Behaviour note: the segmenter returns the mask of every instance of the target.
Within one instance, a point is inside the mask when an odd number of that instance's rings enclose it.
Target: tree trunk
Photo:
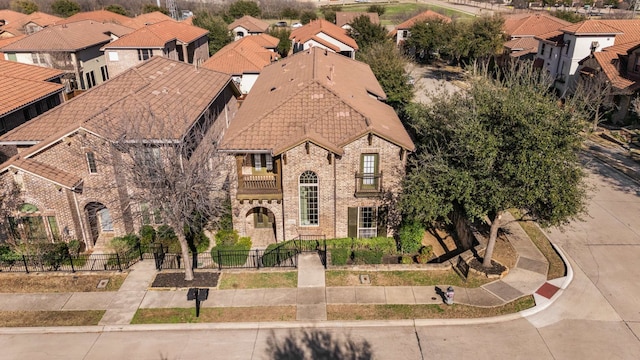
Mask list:
[[[484,256],[482,266],[486,268],[491,267],[491,261],[496,241],[498,231],[500,227],[500,221],[502,212],[497,212],[491,224],[490,230],[490,234],[486,250]]]
[[[594,132],[597,131],[598,126],[599,122],[599,109],[596,109],[594,114],[593,125],[593,130]]]
[[[184,233],[181,229],[183,229],[183,226],[178,227],[173,227],[176,229],[180,229],[175,231],[178,238],[181,248],[182,256],[183,260],[182,261],[184,265],[185,269],[185,281],[191,281],[194,279],[193,272],[192,262],[189,257],[189,247]]]

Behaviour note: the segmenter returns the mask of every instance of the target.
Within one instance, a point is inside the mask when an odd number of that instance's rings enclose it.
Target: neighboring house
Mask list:
[[[579,63],[591,54],[603,51],[603,49],[614,46],[632,43],[640,40],[640,20],[587,20],[582,22],[566,26],[559,30],[536,36],[540,43],[536,57],[536,65],[545,69],[555,80],[555,86],[561,96],[573,90],[578,74]]]
[[[132,29],[112,23],[99,23],[89,20],[60,25],[50,26],[0,49],[6,60],[14,61],[62,70],[66,73],[62,83],[67,87],[67,92],[75,90],[87,90],[107,80],[109,75],[104,55],[100,48],[109,42],[133,31]]]
[[[0,37],[0,60],[4,60],[5,58],[3,51],[2,53],[2,48],[26,37],[28,35],[18,35],[20,36],[16,36],[3,38]]]
[[[0,60],[0,135],[7,132],[53,108],[62,102],[62,92],[64,87],[61,83],[62,71],[30,65],[21,64],[16,62]]]
[[[43,29],[44,27],[55,24],[57,22],[62,20],[62,18],[41,12],[35,12],[30,14],[19,14],[23,16],[15,18],[9,22],[5,21],[4,25],[0,26],[0,38],[10,36],[18,36],[26,34],[28,35],[34,33]],[[0,18],[2,18],[2,13],[6,10],[0,10]]]
[[[353,38],[349,37],[346,30],[339,27],[338,26],[323,19],[318,19],[292,31],[289,38],[292,42],[293,54],[314,47],[319,47],[323,49],[327,49],[333,52],[341,54],[355,60],[355,53],[358,49],[358,46]]]
[[[268,23],[250,16],[249,15],[245,15],[228,25],[228,29],[233,35],[236,41],[246,36],[252,35],[256,35],[266,33],[270,25]]]
[[[19,153],[0,165],[0,179],[5,184],[12,182],[18,187],[23,205],[14,210],[11,221],[2,221],[10,227],[18,227],[32,239],[64,240],[77,239],[85,243],[87,249],[105,246],[111,238],[138,231],[145,222],[144,205],[130,200],[139,184],[124,177],[114,166],[114,158],[126,160],[128,156],[147,156],[154,161],[162,158],[163,151],[170,151],[170,145],[192,137],[191,130],[194,124],[216,119],[208,128],[217,139],[233,117],[237,108],[236,96],[240,95],[228,75],[160,57],[155,57],[88,91],[0,137],[0,145],[17,147]],[[158,126],[144,133],[144,138],[133,138],[127,129],[142,114],[154,114],[153,121],[158,121]],[[141,154],[131,154],[116,145],[123,139],[149,143],[148,150]],[[115,126],[106,128],[105,123]]]
[[[243,236],[250,236],[254,245],[262,246],[303,236],[352,237],[388,236],[387,209],[384,199],[399,192],[408,150],[414,151],[414,145],[394,110],[384,102],[386,96],[368,65],[320,48],[315,47],[283,59],[264,68],[219,145],[219,150],[235,157],[238,172],[231,180],[233,227]]]
[[[532,14],[518,14],[505,16],[505,20],[503,28],[504,32],[507,36],[507,41],[504,45],[505,50],[505,54],[512,58],[524,60],[533,60],[538,50],[539,42],[535,37],[552,31],[556,31],[567,26],[571,25],[571,23],[552,16],[545,13],[538,13]]]
[[[391,31],[389,35],[394,38],[397,45],[402,44],[410,35],[410,30],[413,25],[418,22],[427,22],[435,19],[440,20],[447,23],[451,22],[451,18],[440,14],[430,10],[428,10],[411,18],[396,26],[394,30]]]
[[[336,25],[346,30],[350,30],[351,28],[350,23],[355,19],[361,16],[368,16],[372,24],[379,24],[380,22],[378,14],[374,12],[336,12]]]
[[[280,39],[264,34],[260,34],[262,35],[246,37],[240,40],[232,42],[221,49],[210,58],[202,64],[202,67],[230,74],[238,85],[240,90],[244,94],[248,94],[256,81],[262,69],[273,61],[277,60],[278,54],[263,45],[276,47]]]
[[[174,21],[172,18],[158,11],[152,12],[139,15],[126,21],[123,25],[131,28],[138,29],[149,25],[154,24],[165,21],[170,21],[168,20]]]
[[[57,24],[66,24],[80,21],[91,20],[96,22],[117,24],[124,26],[132,20],[132,18],[119,14],[105,10],[97,10],[95,11],[81,12],[75,14],[56,23]]]
[[[19,35],[20,34],[15,34],[11,32],[5,31],[5,27],[11,27],[11,25],[18,22],[26,15],[12,10],[6,9],[0,9],[0,38],[11,37]]]
[[[609,82],[611,86],[611,94],[613,101],[616,105],[616,109],[612,116],[613,122],[622,122],[629,114],[629,109],[632,100],[640,96],[640,38],[638,41],[617,45],[602,49],[602,52],[595,52],[580,62],[580,66],[578,70],[582,76],[592,77],[605,75],[604,80]]]
[[[145,26],[103,46],[100,50],[105,52],[105,59],[109,73],[114,76],[154,56],[160,56],[193,64],[199,64],[209,58],[208,39],[208,31],[197,27],[172,20],[167,20],[154,24]]]

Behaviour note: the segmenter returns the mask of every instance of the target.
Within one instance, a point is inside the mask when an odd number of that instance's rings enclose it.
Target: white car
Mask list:
[[[303,26],[304,25],[298,22],[295,23],[294,23],[290,26],[293,28],[299,28]]]

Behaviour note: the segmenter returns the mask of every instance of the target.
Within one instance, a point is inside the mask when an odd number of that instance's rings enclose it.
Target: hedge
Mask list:
[[[334,265],[346,265],[348,260],[350,257],[352,252],[350,249],[342,248],[335,248],[330,250],[331,256],[331,264]]]
[[[382,259],[383,253],[379,251],[369,250],[353,250],[354,262],[357,264],[378,264],[382,263]]]

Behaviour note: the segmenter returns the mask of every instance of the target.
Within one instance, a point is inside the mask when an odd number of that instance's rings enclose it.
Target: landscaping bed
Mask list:
[[[179,272],[162,272],[157,274],[151,285],[152,288],[177,288],[200,287],[204,287],[213,288],[217,287],[220,274],[218,272],[202,271],[194,272],[194,279],[191,281],[186,281],[184,271]]]
[[[277,306],[275,307],[241,307],[235,308],[229,307],[207,308],[201,308],[199,317],[195,317],[195,308],[144,309],[138,309],[131,323],[136,324],[188,323],[234,322],[255,322],[278,321],[296,321],[296,306]]]
[[[99,274],[67,273],[43,273],[21,274],[0,274],[0,293],[40,293],[63,292],[84,292],[117,291],[125,280],[127,273],[116,273],[109,272]],[[97,288],[98,283],[104,279],[108,279],[109,281],[105,288]]]
[[[502,306],[488,308],[476,307],[459,304],[450,305],[438,304],[400,305],[327,305],[327,320],[391,320],[414,319],[437,319],[460,318],[479,318],[496,316],[514,313],[536,306],[532,295],[528,295]]]
[[[39,327],[62,326],[89,326],[98,325],[105,312],[104,310],[86,310],[84,311],[0,311],[0,327]]]

